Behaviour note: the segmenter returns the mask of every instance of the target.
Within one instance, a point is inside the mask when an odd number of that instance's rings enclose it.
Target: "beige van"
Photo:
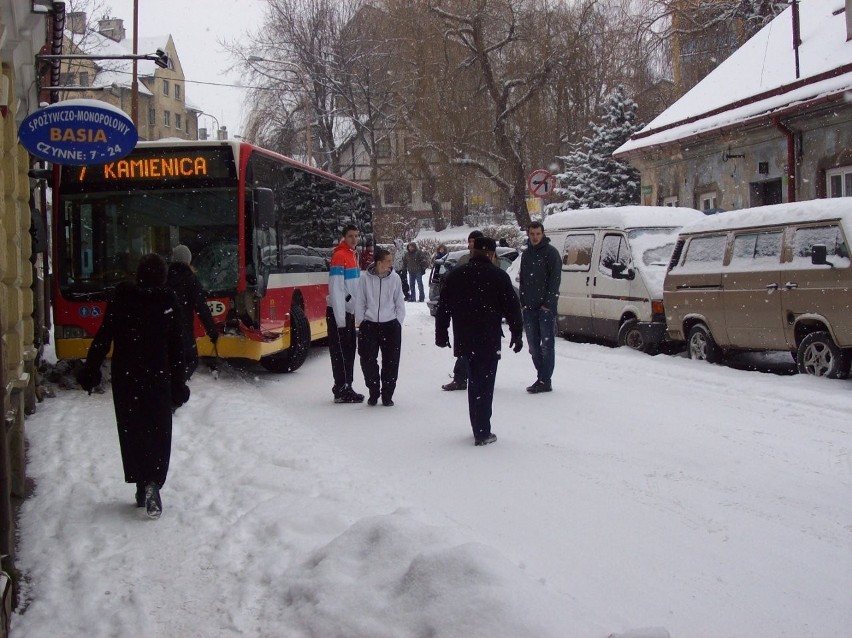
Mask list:
[[[852,198],[838,198],[776,205],[717,214],[682,229],[663,286],[669,338],[686,341],[689,357],[716,363],[729,353],[740,351],[790,351],[797,361],[799,372],[839,379],[849,375],[852,350],[852,270],[850,266],[849,239],[852,235]]]
[[[674,207],[625,206],[610,208],[563,211],[546,217],[544,223],[546,235],[562,256],[562,269],[557,310],[557,332],[564,336],[585,337],[626,346],[644,352],[655,353],[666,336],[666,329],[662,298],[664,277],[680,228],[705,217],[702,213],[693,209]],[[518,258],[508,270],[516,288],[521,262]]]

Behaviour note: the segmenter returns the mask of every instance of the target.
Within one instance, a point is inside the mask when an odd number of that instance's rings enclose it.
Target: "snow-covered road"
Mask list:
[[[849,636],[852,618],[852,382],[766,374],[559,340],[553,394],[530,396],[523,390],[535,377],[529,354],[506,353],[498,371],[493,423],[497,445],[473,448],[465,393],[441,391],[452,365],[451,353],[433,346],[433,324],[424,303],[408,305],[396,407],[332,404],[328,352],[318,348],[295,374],[195,375],[192,400],[176,416],[171,476],[163,491],[164,515],[153,523],[132,506],[133,487],[123,484],[110,395],[63,391],[26,422],[36,495],[24,507],[18,566],[27,572],[29,605],[13,622],[14,636],[499,636],[599,637],[641,627],[663,627],[674,637]]]

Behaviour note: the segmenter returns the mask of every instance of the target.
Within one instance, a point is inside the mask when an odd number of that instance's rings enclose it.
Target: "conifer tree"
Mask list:
[[[607,98],[599,123],[592,125],[592,133],[568,155],[558,158],[563,162],[564,171],[556,176],[559,182],[559,187],[556,192],[564,197],[564,202],[552,207],[560,210],[571,208],[594,208],[638,204],[640,191],[640,174],[627,163],[614,159],[611,154],[641,127],[636,121],[637,104],[625,94],[624,88],[620,86]]]

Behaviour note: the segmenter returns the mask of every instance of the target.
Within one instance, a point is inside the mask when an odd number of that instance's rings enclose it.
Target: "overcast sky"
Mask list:
[[[233,62],[219,42],[226,40],[241,39],[261,21],[265,4],[264,0],[208,0],[202,3],[185,0],[139,0],[139,22],[140,38],[171,34],[187,81],[185,91],[187,101],[216,118],[221,126],[226,126],[231,136],[242,133],[245,90],[239,87],[241,83],[238,71],[227,71]],[[132,38],[133,16],[133,0],[104,0],[103,7],[111,8],[112,17],[123,18],[128,38]],[[201,115],[198,126],[214,130],[216,125],[211,117]]]

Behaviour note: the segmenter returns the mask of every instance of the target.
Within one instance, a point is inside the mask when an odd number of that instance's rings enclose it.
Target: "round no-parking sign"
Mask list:
[[[537,169],[531,173],[528,179],[528,189],[532,196],[537,197],[545,197],[551,194],[555,186],[555,178],[550,172],[544,169]]]

